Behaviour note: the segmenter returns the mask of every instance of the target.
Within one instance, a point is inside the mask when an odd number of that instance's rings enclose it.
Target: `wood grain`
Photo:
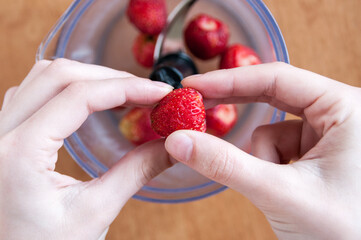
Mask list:
[[[361,7],[361,0],[264,0],[275,17],[283,33],[289,51],[292,64],[327,76],[355,86],[361,86],[361,15],[359,11]],[[261,212],[242,196],[232,190],[227,190],[215,196],[191,203],[170,205],[147,203],[135,200],[130,200],[112,225],[107,239],[155,239],[159,240],[168,239],[205,239],[209,240],[224,239],[277,239]],[[9,87],[19,84],[33,65],[37,47],[51,27],[71,2],[71,0],[0,0],[0,93],[2,97]],[[76,164],[62,148],[60,152],[57,170],[83,180],[90,179]]]

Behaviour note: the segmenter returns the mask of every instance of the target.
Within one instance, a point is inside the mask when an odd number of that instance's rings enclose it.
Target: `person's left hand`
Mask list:
[[[127,73],[93,65],[83,64],[68,60],[61,59],[53,61],[41,61],[37,63],[19,87],[14,87],[7,91],[0,114],[0,239],[98,239],[102,237],[127,200],[134,194],[148,181],[171,165],[168,155],[164,149],[164,140],[156,140],[143,145],[128,153],[114,166],[102,176],[88,182],[82,182],[54,171],[58,157],[57,153],[63,144],[63,140],[77,130],[92,112],[108,109],[125,104],[136,105],[153,105],[172,90],[169,85],[139,78]]]

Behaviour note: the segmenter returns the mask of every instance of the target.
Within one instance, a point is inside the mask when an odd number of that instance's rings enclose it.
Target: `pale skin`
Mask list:
[[[104,239],[107,229],[128,199],[153,177],[172,165],[164,148],[164,140],[154,141],[139,147],[129,153],[103,176],[88,182],[82,182],[54,171],[58,150],[63,145],[63,140],[80,126],[91,112],[103,110],[122,105],[145,105],[152,106],[173,89],[167,85],[136,77],[128,73],[117,71],[103,67],[83,64],[67,60],[61,59],[53,62],[43,61],[37,63],[19,87],[12,88],[6,93],[0,117],[0,239],[85,239]]]
[[[280,109],[300,116],[303,120],[293,120],[260,127],[253,133],[251,155],[218,138],[202,133],[190,131],[178,131],[169,136],[166,141],[166,149],[175,159],[195,169],[202,174],[239,192],[252,201],[265,215],[279,239],[361,239],[361,158],[361,145],[360,141],[361,131],[360,121],[361,117],[361,90],[335,81],[322,76],[281,63],[268,64],[228,70],[222,70],[187,78],[181,83],[185,86],[197,88],[210,104],[221,103],[267,102]],[[288,163],[291,159],[296,160],[294,163],[286,165],[280,163]]]
[[[167,152],[174,158],[212,179],[233,188],[251,200],[265,215],[279,239],[361,239],[361,229],[359,225],[361,218],[361,165],[360,161],[361,145],[360,141],[361,127],[358,120],[361,116],[361,90],[282,63],[274,63],[228,70],[221,70],[187,78],[181,83],[185,86],[197,88],[203,95],[207,106],[227,102],[267,102],[280,109],[300,116],[302,120],[287,121],[258,128],[253,134],[251,155],[220,139],[204,133],[183,130],[174,133],[165,140],[157,140],[143,145],[128,154],[103,176],[88,182],[82,182],[54,171],[58,151],[64,140],[82,124],[90,113],[124,105],[153,105],[173,89],[166,85],[137,77],[131,74],[93,65],[88,65],[62,59],[54,62],[44,61],[37,63],[19,87],[12,88],[6,93],[0,117],[0,239],[103,239],[109,226],[129,198],[134,194],[149,180],[172,165]],[[287,164],[292,159],[293,163]]]

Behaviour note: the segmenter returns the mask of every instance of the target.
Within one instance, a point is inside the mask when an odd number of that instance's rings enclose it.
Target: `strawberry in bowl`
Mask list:
[[[249,47],[246,46],[241,44],[234,44],[227,48],[227,49],[222,55],[219,68],[222,69],[226,69],[239,67],[253,65],[261,64],[262,63],[259,57],[255,51]]]
[[[215,18],[205,14],[201,14],[194,18],[187,26],[184,31],[184,39],[187,46],[191,53],[195,56],[203,60],[207,60],[215,57],[223,52],[227,47],[229,36],[229,31],[227,25],[221,21]]]

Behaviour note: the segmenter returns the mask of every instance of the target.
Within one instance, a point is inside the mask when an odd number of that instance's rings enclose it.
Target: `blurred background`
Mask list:
[[[264,0],[277,21],[285,39],[290,56],[291,64],[326,76],[351,85],[361,87],[361,15],[359,11],[361,7],[361,0]],[[107,239],[198,239],[254,239],[277,239],[262,213],[251,204],[246,198],[232,190],[229,189],[219,194],[196,202],[172,205],[148,203],[130,199],[110,228]],[[40,43],[50,29],[72,1],[68,0],[0,0],[0,104],[7,89],[12,86],[19,85],[34,64],[36,51]],[[61,149],[57,166],[57,170],[82,180],[86,180],[90,178],[77,166],[64,149]],[[286,118],[294,118],[289,114]]]

